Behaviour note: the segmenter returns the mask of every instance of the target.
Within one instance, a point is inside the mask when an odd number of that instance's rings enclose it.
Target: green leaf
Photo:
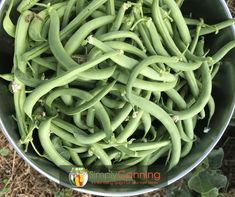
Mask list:
[[[212,169],[217,169],[221,167],[223,163],[224,153],[223,149],[221,148],[217,149],[216,149],[212,151],[208,157],[209,163],[209,168]]]
[[[5,184],[7,183],[9,179],[6,178],[2,180],[2,183]]]
[[[219,190],[217,188],[213,188],[213,189],[205,193],[203,193],[202,192],[201,197],[217,197],[219,194]]]
[[[5,156],[9,155],[9,150],[6,148],[1,148],[0,151],[0,156],[6,157]]]
[[[69,188],[65,188],[64,190],[65,192],[65,196],[72,196],[73,192],[73,190]]]
[[[209,162],[208,158],[209,157],[205,158],[202,162],[192,173],[189,178],[193,177],[191,176],[196,176],[197,175],[203,171],[207,170],[209,167]]]
[[[8,188],[4,188],[0,190],[0,197],[9,192],[10,192],[10,189]]]
[[[226,186],[227,182],[227,178],[223,175],[219,174],[215,171],[210,171],[212,172],[207,171],[203,171],[199,173],[199,174],[192,177],[191,178],[188,182],[188,185],[190,189],[196,192],[201,193],[206,193],[215,188],[217,188],[219,189]]]
[[[184,184],[181,188],[174,191],[174,197],[193,197],[189,190],[189,187],[188,189],[187,185]]]
[[[65,193],[61,191],[57,191],[59,192],[54,193],[54,197],[65,197],[64,194]]]

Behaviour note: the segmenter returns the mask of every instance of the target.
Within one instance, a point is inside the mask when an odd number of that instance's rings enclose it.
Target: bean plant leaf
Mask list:
[[[208,157],[209,165],[210,169],[217,169],[221,167],[222,165],[224,156],[224,152],[222,148],[217,149],[213,150],[209,156]]]
[[[0,189],[0,196],[6,195],[6,194],[10,192],[10,189],[8,188],[2,188],[4,189]]]
[[[0,151],[0,156],[6,157],[5,156],[9,155],[9,150],[6,148],[1,148]]]
[[[175,190],[174,195],[174,197],[193,197],[189,190],[189,188],[185,185],[184,185],[179,189]]]
[[[203,193],[202,192],[201,197],[217,197],[219,194],[219,190],[217,188],[213,188],[213,189],[205,193]]]
[[[206,193],[215,188],[219,189],[226,186],[227,182],[227,177],[223,175],[219,174],[215,171],[203,171],[198,174],[190,178],[189,182],[188,180],[188,185],[190,189],[196,192],[201,193]]]

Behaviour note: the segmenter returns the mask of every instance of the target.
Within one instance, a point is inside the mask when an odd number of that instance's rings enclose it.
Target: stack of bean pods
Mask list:
[[[63,169],[69,165],[84,166],[89,169],[104,164],[107,168],[119,169],[137,165],[151,165],[164,156],[169,170],[177,165],[180,159],[190,153],[196,135],[194,131],[199,119],[206,119],[208,123],[204,128],[209,128],[210,120],[215,110],[215,104],[211,95],[212,91],[212,80],[219,69],[221,60],[235,45],[235,41],[230,42],[213,55],[204,50],[204,35],[214,33],[233,24],[235,20],[233,19],[213,25],[208,25],[201,19],[184,18],[178,4],[173,0],[144,0],[127,2],[122,0],[52,0],[34,1],[22,0],[18,8],[20,14],[16,26],[11,22],[10,13],[13,4],[12,0],[4,20],[4,27],[7,33],[15,39],[14,64],[11,74],[1,74],[4,79],[11,81],[11,90],[14,95],[16,117],[21,137],[21,143],[27,152],[29,146],[34,148],[38,155],[46,158]]]

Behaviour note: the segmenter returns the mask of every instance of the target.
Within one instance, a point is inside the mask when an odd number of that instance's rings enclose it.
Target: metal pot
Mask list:
[[[175,168],[167,174],[167,180],[153,188],[148,186],[140,185],[128,188],[120,186],[99,186],[87,185],[83,188],[75,189],[77,191],[96,195],[107,196],[126,196],[137,195],[153,191],[173,183],[192,171],[211,151],[217,143],[223,134],[233,113],[235,98],[235,49],[224,58],[224,60],[220,70],[214,81],[213,92],[216,104],[216,111],[210,126],[211,129],[209,133],[203,133],[203,130],[198,129],[196,132],[200,139],[194,146],[189,155],[181,160],[177,167]],[[72,187],[67,178],[68,175],[64,173],[58,168],[55,165],[44,159],[37,157],[35,153],[31,150],[27,153],[24,153],[23,148],[19,143],[19,136],[16,125],[12,118],[12,114],[14,114],[14,108],[11,95],[8,90],[7,84],[0,79],[0,126],[3,132],[9,141],[21,157],[37,171],[53,181],[67,187]],[[215,23],[232,17],[224,0],[185,0],[183,10],[185,14],[193,13],[194,18],[203,17],[207,23]],[[2,22],[4,14],[8,5],[9,1],[5,0],[0,0],[0,69],[0,73],[9,72],[12,66],[13,45],[13,40],[6,35],[2,27]],[[235,27],[231,27],[219,32],[217,35],[211,35],[206,37],[207,44],[212,50],[212,52],[217,50],[226,43],[235,39]]]

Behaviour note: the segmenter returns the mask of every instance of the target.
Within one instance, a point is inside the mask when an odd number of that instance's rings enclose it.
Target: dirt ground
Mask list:
[[[38,173],[23,161],[16,153],[9,144],[4,136],[0,130],[0,150],[4,151],[0,154],[0,196],[11,197],[48,197],[52,196],[59,197],[69,196],[74,197],[91,197],[91,195],[83,194],[79,193],[66,189],[55,183],[50,181],[46,178]],[[230,191],[234,190],[235,186],[235,164],[234,166],[235,160],[234,153],[235,135],[234,131],[235,127],[228,129],[228,130],[221,140],[218,146],[223,147],[225,152],[225,157],[223,167],[222,169],[225,175],[228,177],[229,183],[225,189],[225,190]],[[235,14],[235,0],[228,0],[227,2],[230,8],[232,13]],[[158,192],[150,193],[142,196],[160,197],[163,196],[163,190]],[[1,191],[4,187],[6,194],[2,194]]]

